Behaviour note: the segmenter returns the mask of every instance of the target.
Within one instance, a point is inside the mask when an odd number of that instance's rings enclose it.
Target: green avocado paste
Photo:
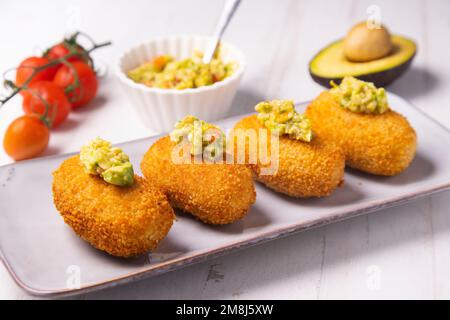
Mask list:
[[[190,151],[191,155],[195,156],[203,154],[205,151],[213,157],[218,156],[221,150],[223,152],[225,145],[225,135],[222,130],[215,126],[199,119],[191,115],[189,115],[176,123],[175,128],[170,134],[171,141],[179,143],[185,139],[189,142],[191,146]]]
[[[202,62],[203,53],[195,53],[192,57],[180,60],[175,60],[173,56],[167,55],[163,55],[155,57],[151,61],[140,66],[128,72],[128,77],[134,81],[150,87],[166,89],[176,89],[181,90],[191,88],[197,88],[211,85],[215,83],[223,80],[233,74],[237,68],[237,63],[233,62],[225,63],[217,56],[213,58],[209,65]]]
[[[278,131],[279,135],[287,135],[292,139],[310,142],[312,138],[312,134],[311,123],[307,117],[296,112],[293,100],[273,100],[271,101],[266,101],[258,103],[254,109],[258,112],[257,118],[267,129]]]
[[[384,88],[376,88],[373,83],[360,80],[353,77],[348,76],[344,77],[340,85],[330,82],[333,88],[329,91],[335,98],[342,108],[358,113],[375,114],[381,114],[387,111],[389,108],[387,100],[386,92]]]
[[[129,158],[119,147],[112,147],[111,143],[102,139],[97,138],[81,148],[80,155],[80,159],[87,173],[100,176],[102,179],[108,183],[119,186],[128,186],[133,184],[134,180],[134,174],[133,167],[129,160]]]

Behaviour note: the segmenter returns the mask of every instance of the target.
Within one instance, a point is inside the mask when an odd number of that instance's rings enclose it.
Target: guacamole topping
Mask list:
[[[381,114],[385,112],[389,109],[386,93],[384,88],[376,88],[374,83],[362,81],[350,76],[344,77],[340,85],[330,82],[333,88],[329,91],[336,99],[339,102],[340,106],[353,112],[362,113],[366,113]]]
[[[111,143],[102,139],[97,138],[81,148],[80,155],[80,159],[87,173],[100,176],[103,180],[111,184],[119,186],[128,186],[134,183],[134,174],[133,167],[129,160],[129,158],[120,148],[112,147]]]
[[[191,144],[190,152],[192,156],[202,155],[206,150],[206,154],[216,157],[220,154],[222,154],[225,146],[225,136],[222,130],[215,126],[199,119],[191,115],[189,115],[177,122],[174,129],[170,134],[171,141],[178,143],[182,142],[185,138]],[[220,151],[216,148],[221,146]]]
[[[280,135],[288,135],[290,139],[301,140],[306,142],[310,142],[312,138],[312,133],[310,121],[307,117],[296,112],[293,100],[275,100],[271,101],[259,102],[254,109],[258,112],[257,118],[265,127],[271,130],[277,130]]]
[[[202,53],[195,53],[192,57],[180,60],[175,60],[171,55],[163,55],[155,57],[151,61],[140,66],[128,72],[128,77],[136,82],[144,84],[150,87],[166,89],[176,89],[181,90],[191,88],[196,88],[211,85],[217,82],[221,81],[230,76],[235,72],[237,65],[235,62],[225,63],[216,55],[209,64],[202,63]]]

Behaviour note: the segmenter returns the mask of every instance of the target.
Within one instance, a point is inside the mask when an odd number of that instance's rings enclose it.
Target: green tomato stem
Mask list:
[[[60,58],[54,60],[44,65],[38,67],[32,68],[33,72],[29,78],[24,82],[22,86],[17,86],[10,80],[4,80],[5,86],[8,86],[13,89],[12,93],[8,96],[7,96],[0,100],[0,108],[4,105],[21,91],[25,89],[28,89],[28,85],[38,72],[57,65],[62,63],[63,64],[67,64],[69,58],[76,56],[80,56],[80,52],[71,52],[66,55]],[[92,41],[93,44],[92,48],[86,50],[88,57],[90,53],[100,48],[108,46],[112,44],[110,41],[98,44],[93,42],[91,38],[81,32],[77,32],[71,37],[75,36],[75,39],[78,35],[82,34]],[[92,61],[92,60],[89,56],[89,60]],[[12,83],[15,86],[11,86]]]

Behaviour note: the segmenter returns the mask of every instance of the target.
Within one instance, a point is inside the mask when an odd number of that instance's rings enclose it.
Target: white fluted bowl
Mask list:
[[[226,63],[232,61],[238,62],[238,67],[233,75],[212,85],[198,88],[184,90],[152,88],[135,82],[127,77],[127,72],[141,65],[156,56],[164,54],[172,55],[177,59],[183,59],[191,56],[195,50],[204,51],[211,38],[203,36],[182,35],[154,39],[127,50],[119,59],[116,73],[125,92],[131,100],[133,107],[146,126],[156,132],[167,132],[173,129],[174,124],[185,116],[190,114],[206,121],[214,121],[226,117],[245,69],[245,58],[241,51],[234,46],[226,42],[221,43],[221,58]]]

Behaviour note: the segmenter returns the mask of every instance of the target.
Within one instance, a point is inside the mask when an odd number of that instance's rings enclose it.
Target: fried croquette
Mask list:
[[[158,189],[139,176],[135,176],[133,185],[126,187],[120,187],[107,183],[99,177],[86,173],[78,155],[65,160],[53,174],[53,194],[55,206],[69,226],[82,238],[95,247],[112,255],[122,257],[137,256],[155,248],[158,244],[167,234],[172,225],[175,215],[166,198]]]
[[[273,174],[262,175],[261,172],[263,166],[259,160],[255,164],[247,163],[253,172],[256,179],[275,191],[286,194],[293,197],[320,197],[330,195],[343,181],[345,161],[343,151],[333,143],[326,143],[318,136],[313,131],[313,136],[311,141],[307,142],[291,139],[285,136],[279,136],[279,153],[278,170]],[[239,129],[247,130],[253,129],[259,132],[260,129],[267,130],[260,122],[254,114],[239,121],[234,128],[234,133]],[[249,161],[249,153],[248,140],[246,140],[246,161]],[[259,138],[259,134],[255,135]]]
[[[143,158],[141,168],[146,179],[158,186],[167,196],[172,206],[190,213],[203,222],[210,224],[228,224],[240,219],[248,212],[250,207],[257,200],[251,171],[243,165],[220,163],[193,163],[177,164],[172,161],[171,156],[173,149],[177,144],[165,136],[152,145]]]
[[[400,173],[408,167],[415,156],[417,144],[416,133],[404,117],[391,109],[381,114],[365,114],[352,112],[342,108],[329,92],[324,92],[307,107],[306,114],[312,123],[314,131],[324,138],[332,140],[340,144],[344,151],[346,159],[346,164],[350,167],[369,173],[377,175],[392,176]]]

